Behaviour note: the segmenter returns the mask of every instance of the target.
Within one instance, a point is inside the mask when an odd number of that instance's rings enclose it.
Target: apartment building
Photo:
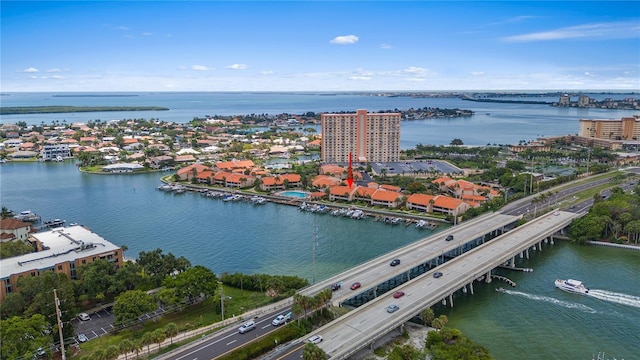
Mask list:
[[[579,136],[583,137],[599,139],[616,140],[640,140],[640,115],[635,115],[632,117],[624,117],[619,120],[609,119],[580,119]]]
[[[344,164],[349,162],[349,155],[351,152],[353,162],[367,163],[372,162],[384,162],[399,161],[400,153],[400,129],[401,113],[369,113],[365,110],[359,109],[356,113],[334,114],[322,114],[321,121],[322,142],[321,155],[323,163],[340,163]]]
[[[21,277],[38,276],[50,271],[65,274],[71,279],[75,279],[77,269],[81,266],[99,259],[104,259],[113,263],[115,267],[123,266],[123,252],[121,248],[109,242],[100,236],[81,226],[75,225],[31,234],[28,238],[30,242],[34,243],[39,251],[19,256],[3,259],[0,263],[0,302],[4,300],[8,293],[19,292],[18,281]]]

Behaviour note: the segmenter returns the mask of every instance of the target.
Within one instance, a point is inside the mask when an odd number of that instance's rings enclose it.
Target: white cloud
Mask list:
[[[423,68],[411,66],[411,67],[404,69],[403,72],[406,73],[421,77],[427,76],[426,75],[427,71]]]
[[[635,22],[612,22],[610,23],[604,23],[588,24],[563,28],[542,32],[519,35],[503,38],[504,41],[511,42],[520,42],[543,41],[569,39],[599,39],[628,38],[638,37],[640,26]]]
[[[21,72],[28,73],[38,73],[39,71],[38,69],[31,67],[26,69],[25,69]]]
[[[359,37],[355,35],[345,35],[343,36],[338,36],[331,40],[330,43],[343,45],[344,44],[353,44],[359,41]]]
[[[203,65],[192,65],[191,68],[192,70],[199,71],[207,71],[212,70],[208,67]]]
[[[145,36],[150,36],[154,34],[151,32],[143,32],[142,35]]]
[[[371,78],[373,77],[366,76],[351,76],[347,78],[350,80],[362,80],[364,81],[373,79]]]
[[[482,71],[473,71],[475,72],[471,72],[470,75],[475,76],[483,76],[484,74],[484,72]]]
[[[391,49],[392,47],[391,45],[387,44],[382,44],[381,43],[380,48],[385,49]]]
[[[587,71],[587,72],[584,73],[585,76],[592,77],[596,76],[596,75],[592,73]]]
[[[268,70],[266,71],[260,71],[260,74],[263,75],[272,75],[276,73],[273,71]]]
[[[227,69],[236,70],[243,70],[247,69],[248,66],[245,64],[233,64],[226,67]]]
[[[116,30],[127,31],[130,29],[128,27],[124,26],[117,26],[113,28]]]

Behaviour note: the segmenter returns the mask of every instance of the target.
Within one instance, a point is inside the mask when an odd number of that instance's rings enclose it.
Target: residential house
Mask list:
[[[14,219],[0,219],[0,242],[10,241],[17,240],[27,241],[30,233],[34,230],[33,229],[30,223]]]
[[[179,169],[176,174],[179,180],[183,181],[186,180],[191,180],[195,176],[200,173],[206,171],[212,171],[212,169],[205,165],[196,163]]]

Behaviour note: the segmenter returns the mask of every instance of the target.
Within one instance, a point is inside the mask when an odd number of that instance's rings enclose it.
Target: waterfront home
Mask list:
[[[341,179],[345,179],[347,176],[347,170],[346,168],[331,164],[325,164],[319,167],[319,174],[324,175],[329,175],[337,177]]]
[[[440,213],[446,215],[454,215],[456,216],[462,214],[468,210],[471,206],[462,200],[440,195],[435,197],[432,206],[432,212]]]
[[[401,193],[393,191],[388,191],[383,189],[379,189],[375,191],[371,197],[371,206],[382,206],[390,208],[396,208],[400,203],[403,195]]]
[[[151,168],[158,169],[167,166],[172,166],[174,163],[174,158],[168,155],[162,155],[160,156],[153,157],[147,160],[147,162]]]
[[[235,160],[230,161],[218,162],[213,165],[219,170],[232,172],[234,170],[245,170],[254,168],[256,166],[252,160]]]
[[[131,173],[135,171],[142,170],[144,169],[144,166],[134,163],[116,163],[114,164],[107,165],[102,168],[103,173],[104,172],[115,173]]]
[[[14,219],[2,219],[0,222],[0,242],[19,240],[26,241],[33,230],[30,223]]]
[[[416,210],[424,212],[432,212],[432,203],[436,200],[434,200],[436,196],[432,195],[424,194],[416,193],[418,194],[413,194],[407,197],[406,203],[406,207],[411,210]]]
[[[180,181],[191,180],[195,176],[196,176],[202,172],[207,171],[213,172],[211,168],[205,165],[196,163],[179,169],[176,174]]]
[[[261,178],[260,189],[264,191],[281,190],[286,188],[299,187],[301,186],[301,176],[298,174],[281,174],[276,176],[269,176]]]
[[[329,200],[334,201],[339,200],[348,202],[353,200],[353,195],[357,188],[351,188],[347,186],[334,186],[329,189]]]
[[[319,189],[324,188],[328,188],[339,185],[343,182],[342,181],[341,179],[337,177],[326,175],[316,175],[312,180],[312,186]]]

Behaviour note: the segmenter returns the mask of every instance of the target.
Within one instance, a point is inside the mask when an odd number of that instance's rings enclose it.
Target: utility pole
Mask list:
[[[61,313],[59,307],[59,300],[57,296],[57,290],[53,288],[56,315],[58,327],[58,331],[60,340],[60,344],[62,360],[66,360],[66,356],[64,346],[64,339],[62,329],[63,329],[63,325],[61,321]]]
[[[220,292],[221,310],[221,320],[224,321],[224,301],[223,286],[222,282],[218,282],[220,288]]]

